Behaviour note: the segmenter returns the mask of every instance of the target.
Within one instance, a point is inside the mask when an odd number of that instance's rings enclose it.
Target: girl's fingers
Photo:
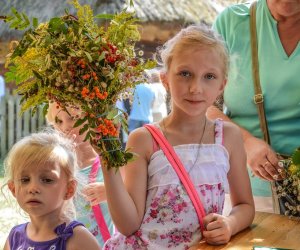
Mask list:
[[[219,238],[218,240],[214,239],[206,239],[206,242],[211,245],[218,245],[225,244],[229,241],[224,240],[226,239]]]
[[[94,191],[92,189],[86,188],[88,189],[83,189],[82,192],[85,196],[89,196],[93,195]]]
[[[216,217],[214,213],[209,213],[211,214],[206,215],[203,220],[204,226],[208,231],[210,229],[207,229],[207,227],[212,221],[216,220]]]
[[[203,231],[203,236],[206,238],[212,239],[213,238],[219,237],[223,235],[223,232],[221,230],[217,229],[210,231]]]
[[[223,227],[224,223],[220,215],[213,213],[212,213],[208,215],[204,218],[204,224],[207,231],[210,231]]]
[[[203,235],[207,243],[216,245],[218,244],[222,244],[226,243],[229,239],[227,239],[225,234],[223,230],[221,228],[211,231],[205,231],[204,230]]]

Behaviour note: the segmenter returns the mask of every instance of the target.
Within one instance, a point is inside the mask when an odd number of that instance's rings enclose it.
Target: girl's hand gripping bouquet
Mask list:
[[[32,107],[34,111],[38,105],[44,105],[45,113],[50,102],[56,102],[58,106],[66,111],[68,107],[80,109],[84,115],[79,117],[73,117],[76,121],[75,126],[82,126],[80,133],[86,133],[85,139],[90,141],[97,150],[102,155],[102,159],[108,168],[117,168],[124,165],[133,157],[132,153],[122,150],[117,129],[120,123],[126,128],[126,114],[116,108],[116,101],[123,96],[137,84],[144,81],[144,70],[154,68],[155,64],[152,60],[144,61],[142,57],[142,51],[135,51],[135,44],[140,38],[137,22],[132,13],[127,13],[125,10],[115,15],[102,14],[94,16],[92,10],[89,5],[82,6],[75,0],[71,3],[77,10],[77,16],[67,13],[60,17],[53,17],[47,22],[38,24],[36,17],[31,20],[24,14],[12,9],[11,16],[2,17],[12,28],[21,29],[26,29],[22,39],[18,42],[14,42],[11,52],[7,57],[6,65],[9,70],[6,75],[8,81],[15,81],[17,85],[17,93],[21,95],[22,112]],[[109,23],[101,26],[94,21],[98,19],[111,19]]]

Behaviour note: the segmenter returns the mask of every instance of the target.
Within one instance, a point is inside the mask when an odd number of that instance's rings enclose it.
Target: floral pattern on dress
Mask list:
[[[170,231],[169,231],[165,234],[160,235],[160,238],[163,239],[168,239],[168,243],[167,247],[170,248],[172,248],[176,246],[183,246],[187,249],[188,249],[188,245],[186,244],[191,242],[192,234],[193,234],[190,230],[186,229],[185,230],[176,228]]]
[[[127,237],[118,232],[105,243],[104,249],[125,250],[164,250],[168,249],[177,250],[187,249],[193,245],[197,244],[202,238],[197,214],[191,200],[176,173],[165,156],[161,151],[151,158],[148,168],[147,196],[146,203],[145,214],[139,230],[133,235]],[[216,144],[212,144],[206,145],[200,148],[200,155],[204,156],[199,158],[199,164],[194,167],[192,159],[197,155],[198,145],[181,145],[174,147],[176,152],[190,175],[196,190],[202,202],[206,214],[211,213],[222,213],[224,203],[225,195],[224,189],[227,184],[227,176],[230,166],[229,167],[228,153],[224,147],[219,145],[222,141],[222,129],[218,129],[219,133],[216,133]],[[216,123],[216,131],[219,124],[221,123]]]
[[[187,204],[182,195],[186,195],[185,189],[184,191],[181,186],[172,189],[166,188],[161,194],[161,196],[155,196],[150,206],[150,212],[148,216],[146,215],[143,223],[148,223],[152,220],[156,220],[156,222],[165,225],[165,223],[170,222],[178,223],[182,222],[182,216],[179,215],[182,213],[187,213]]]
[[[199,185],[198,187],[200,191],[203,200],[205,204],[204,206],[206,211],[206,214],[213,213],[217,213],[221,214],[223,210],[223,205],[220,208],[220,204],[224,204],[222,203],[224,202],[220,202],[220,197],[224,197],[225,193],[224,187],[225,186],[220,183],[216,184],[209,184]]]
[[[121,249],[140,250],[147,250],[148,248],[148,242],[142,238],[142,235],[141,230],[136,231],[133,235],[126,237],[122,235],[122,236],[124,239],[124,244],[125,246],[121,246],[119,241],[112,238],[110,240],[110,244],[109,246],[107,245],[104,246],[104,249]],[[126,246],[126,248],[122,248],[125,247]]]

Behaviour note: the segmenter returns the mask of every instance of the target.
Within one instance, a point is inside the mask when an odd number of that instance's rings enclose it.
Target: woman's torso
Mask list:
[[[277,23],[271,15],[265,0],[260,0],[257,5],[256,19],[257,23],[258,49],[260,80],[263,96],[264,94],[264,104],[272,146],[279,153],[290,154],[299,145],[300,139],[300,93],[299,89],[300,85],[300,79],[299,75],[300,65],[300,46],[299,44],[290,56],[287,55],[280,41],[277,29]],[[253,101],[254,91],[252,79],[251,57],[249,23],[249,4],[242,4],[229,8],[216,22],[214,26],[225,40],[234,62],[232,63],[228,81],[224,94],[224,99],[228,112],[229,117],[256,136],[262,138],[262,134],[260,128],[257,108]]]
[[[299,43],[291,55],[288,57],[280,41],[277,29],[277,23],[271,15],[265,0],[259,0],[257,6],[256,16],[260,81],[262,92],[264,96],[264,105],[272,147],[277,152],[284,154],[291,154],[295,148],[299,146],[300,140],[300,79],[299,75],[300,65],[300,47]],[[226,42],[228,48],[232,59],[227,85],[224,91],[224,102],[227,109],[227,115],[236,123],[250,132],[255,136],[259,138],[263,138],[260,125],[257,108],[253,101],[254,91],[254,86],[252,80],[252,73],[249,22],[250,17],[249,13],[250,3],[246,4],[240,4],[229,8],[218,17],[214,27],[222,36]],[[257,177],[251,177],[251,183],[253,194],[259,196],[271,196],[271,190],[269,182],[262,180]]]

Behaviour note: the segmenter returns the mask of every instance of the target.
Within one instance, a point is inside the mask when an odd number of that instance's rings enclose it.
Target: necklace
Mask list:
[[[198,143],[197,154],[196,153],[196,158],[191,168],[190,169],[190,170],[193,169],[198,159],[200,151],[202,140],[204,136],[206,128],[207,121],[206,116],[205,118],[202,134]],[[165,117],[162,121],[162,124],[164,129],[164,133],[167,140],[169,141],[167,137],[167,130],[165,124]]]

